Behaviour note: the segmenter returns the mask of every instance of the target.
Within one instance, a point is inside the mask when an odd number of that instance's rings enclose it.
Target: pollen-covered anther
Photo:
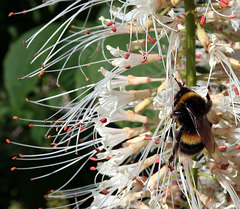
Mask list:
[[[108,27],[116,23],[112,21],[108,22],[107,25]]]
[[[146,136],[145,135],[144,140],[152,140],[152,137]]]
[[[23,154],[20,153],[19,156],[20,158],[24,158]]]
[[[128,59],[130,55],[130,53],[126,53],[125,55],[125,59]]]
[[[29,102],[31,101],[27,98],[25,98],[26,103],[27,102]]]
[[[15,12],[10,12],[8,15],[8,17],[11,17],[14,13]]]
[[[112,26],[114,27],[111,28],[112,32],[116,32],[117,31],[116,27]]]
[[[149,35],[148,40],[153,44],[155,44],[155,40],[151,37]]]
[[[91,168],[90,166],[90,170],[95,171],[97,170],[96,167],[92,166]]]
[[[102,189],[104,190],[100,191],[101,193],[107,195],[108,193],[107,189]]]
[[[232,19],[236,18],[236,15],[234,14],[231,15],[230,16],[229,14],[228,19]]]
[[[11,160],[16,160],[17,158],[17,156],[15,156],[11,158],[13,159]]]
[[[27,126],[32,127],[34,126],[34,124],[30,124]]]
[[[130,69],[132,67],[129,65],[125,65],[125,69]]]
[[[107,122],[107,118],[104,118],[100,119],[100,122],[103,124]]]
[[[226,145],[222,145],[218,147],[220,150],[226,151],[227,150],[227,146]]]
[[[6,141],[6,143],[10,144],[12,142],[8,139],[4,140]]]
[[[109,156],[108,156],[104,159],[109,160],[112,158]]]
[[[204,25],[206,21],[206,16],[202,16],[200,20],[200,25]]]
[[[98,158],[92,157],[88,159],[95,162],[99,161],[96,159]]]
[[[87,29],[85,30],[86,34],[90,34],[90,31]]]
[[[16,167],[12,167],[11,170],[12,171],[16,170]]]
[[[38,53],[36,53],[35,52],[34,57],[37,57],[38,55]]]
[[[19,119],[18,118],[18,116],[13,116],[12,118],[15,120]]]

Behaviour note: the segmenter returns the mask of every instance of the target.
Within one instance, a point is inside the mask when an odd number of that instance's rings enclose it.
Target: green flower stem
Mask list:
[[[195,5],[194,0],[186,0],[184,1],[185,5],[185,11],[187,14],[185,25],[186,25],[186,78],[187,84],[188,86],[192,86],[196,84],[196,71],[195,52],[195,29],[196,31],[195,17],[193,13],[195,9]],[[198,169],[194,168],[191,168],[193,176],[193,180],[197,188],[198,173]],[[197,160],[196,157],[193,157],[193,160]]]
[[[196,76],[195,49],[195,33],[196,27],[194,14],[192,14],[192,10],[193,12],[195,8],[195,5],[194,0],[185,0],[185,12],[188,13],[186,19],[185,25],[186,25],[186,69],[186,76],[187,84],[188,86],[192,86],[196,84]]]

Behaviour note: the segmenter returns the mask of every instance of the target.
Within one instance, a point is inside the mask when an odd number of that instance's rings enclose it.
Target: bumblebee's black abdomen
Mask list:
[[[200,137],[195,133],[184,132],[181,136],[180,145],[180,152],[181,152],[188,155],[193,155],[199,153],[204,147],[204,146],[201,141]]]
[[[196,144],[187,144],[183,142],[180,142],[180,152],[181,152],[187,155],[194,155],[202,151],[204,147],[204,146],[201,142]]]

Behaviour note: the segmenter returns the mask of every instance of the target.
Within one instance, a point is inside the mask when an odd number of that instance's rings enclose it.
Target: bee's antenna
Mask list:
[[[183,86],[178,80],[177,80],[173,74],[172,75],[173,77],[181,89]]]

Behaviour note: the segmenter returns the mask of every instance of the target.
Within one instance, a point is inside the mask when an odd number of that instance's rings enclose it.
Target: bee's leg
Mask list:
[[[206,112],[207,114],[210,110],[212,106],[212,101],[210,97],[209,93],[207,93],[206,97],[207,99],[206,108]]]
[[[177,141],[173,148],[172,154],[169,159],[169,165],[174,159],[177,151],[178,151],[180,143],[181,137],[183,133],[183,129],[182,127],[178,135],[177,136],[176,141],[177,139]]]

